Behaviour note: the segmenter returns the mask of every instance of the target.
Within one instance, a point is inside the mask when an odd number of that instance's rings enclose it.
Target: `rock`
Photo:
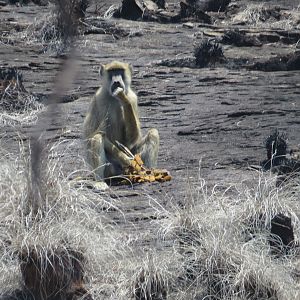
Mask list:
[[[294,237],[293,228],[291,222],[291,218],[284,215],[284,214],[280,213],[276,215],[275,215],[271,221],[271,236],[269,242],[271,247],[273,251],[278,252],[284,254],[288,252],[290,248],[294,246]]]
[[[251,70],[256,70],[268,72],[277,71],[289,71],[300,70],[300,51],[296,51],[296,52],[285,55],[278,55],[269,59],[266,60],[264,59],[260,61],[256,62],[246,67]]]
[[[262,46],[262,44],[255,36],[251,36],[247,35],[243,32],[242,32],[237,29],[233,29],[235,30],[230,30],[225,32],[221,40],[222,43],[227,44],[234,45],[238,47],[243,47]]]
[[[293,147],[290,151],[290,155],[293,159],[298,160],[300,161],[300,148],[299,146],[297,147]]]
[[[287,66],[287,70],[289,71],[300,70],[300,51],[298,51],[288,57]]]
[[[158,7],[156,3],[150,0],[143,0],[143,4],[147,10],[148,9],[151,13],[152,10],[154,12],[158,10]]]
[[[260,33],[258,36],[258,38],[261,42],[266,43],[275,43],[280,41],[280,36],[276,33],[271,33],[267,32],[265,33]]]
[[[194,24],[190,22],[186,22],[188,23],[183,23],[183,27],[192,28],[194,28]]]
[[[189,0],[189,2],[195,2],[199,9],[200,9],[204,11],[221,12],[225,11],[226,7],[230,4],[231,0],[193,0]]]
[[[164,0],[153,0],[153,2],[155,2],[158,7],[162,9],[166,9],[166,1]]]
[[[123,0],[121,7],[120,7],[114,11],[113,16],[117,18],[122,18],[132,20],[136,20],[153,21],[163,23],[170,23],[179,22],[181,19],[180,14],[171,12],[159,9],[162,3],[158,1],[153,1],[147,0],[143,1],[135,0]]]
[[[205,13],[202,9],[197,6],[196,3],[186,0],[180,2],[180,15],[182,19],[193,19],[199,22],[210,24],[212,23],[211,17]]]
[[[141,2],[137,0],[123,0],[120,8],[115,12],[114,12],[113,16],[116,17],[132,20],[137,20],[142,18],[143,14],[143,6]]]

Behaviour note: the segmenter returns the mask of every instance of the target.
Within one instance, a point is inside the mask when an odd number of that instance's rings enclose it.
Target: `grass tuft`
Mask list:
[[[134,289],[133,296],[134,294],[134,299],[139,300],[167,300],[167,284],[165,280],[153,264],[154,263],[150,261],[148,265],[140,270],[136,276],[136,280],[134,285]]]
[[[32,123],[36,121],[36,117],[38,112],[42,110],[43,106],[39,101],[39,97],[36,95],[30,93],[24,88],[22,78],[22,74],[15,68],[8,68],[0,67],[0,124],[5,125],[11,125],[28,123]]]
[[[275,257],[270,244],[272,219],[278,214],[282,213],[290,217],[295,234],[299,240],[299,209],[296,204],[297,196],[291,192],[290,187],[283,189],[276,188],[276,178],[270,178],[260,175],[257,185],[251,188],[244,186],[228,189],[225,193],[220,192],[216,186],[210,193],[202,183],[197,196],[188,206],[183,209],[178,208],[162,225],[164,235],[175,241],[174,249],[181,257],[177,265],[177,283],[178,289],[175,299],[296,299],[298,294],[298,286],[293,270],[298,270],[296,248],[292,251]]]
[[[253,3],[247,5],[245,9],[234,16],[232,20],[233,23],[242,23],[248,25],[252,27],[263,28],[275,28],[287,30],[298,29],[300,28],[299,19],[299,7],[292,10],[286,11],[281,10],[278,6],[271,6],[264,3],[254,4]]]
[[[60,55],[68,51],[71,47],[75,37],[79,34],[79,24],[85,17],[86,10],[89,5],[89,0],[65,0],[63,1],[53,1],[57,5],[37,21],[29,25],[27,29],[21,33],[22,39],[26,41],[27,44],[36,44],[41,45],[43,52],[48,52]]]
[[[75,283],[81,282],[76,279],[83,277],[86,284],[86,289],[93,291],[96,281],[98,289],[103,289],[104,282],[100,286],[97,279],[102,276],[109,280],[108,270],[118,261],[114,258],[118,252],[115,248],[122,248],[117,231],[113,234],[108,226],[103,225],[103,220],[109,218],[102,212],[102,208],[105,204],[106,211],[113,204],[113,199],[110,204],[99,195],[87,190],[73,188],[73,183],[63,174],[61,165],[58,159],[49,159],[57,156],[55,145],[49,149],[49,157],[44,159],[49,163],[43,165],[45,172],[42,185],[47,191],[44,200],[42,218],[31,213],[26,213],[25,208],[29,197],[28,180],[32,177],[28,173],[28,149],[21,145],[19,154],[6,153],[3,148],[0,148],[0,161],[1,165],[0,174],[0,225],[1,229],[0,240],[0,295],[17,293],[18,290],[23,291],[29,290],[36,295],[42,290],[48,295],[59,288],[62,293],[67,293],[73,288]],[[83,254],[86,259],[81,258]],[[85,271],[83,276],[83,266]],[[36,299],[40,299],[39,295]]]
[[[201,67],[213,66],[216,63],[224,60],[224,55],[222,47],[217,43],[216,42],[205,39],[200,44],[196,46],[194,50],[194,54],[196,61],[196,66]]]
[[[0,164],[0,228],[0,294],[17,294],[25,286],[34,294],[42,285],[48,296],[54,289],[44,280],[55,270],[53,278],[69,288],[59,287],[66,295],[73,285],[69,281],[81,277],[86,293],[95,299],[187,299],[221,299],[225,300],[250,299],[296,299],[299,295],[299,283],[297,278],[299,272],[297,248],[274,255],[270,241],[274,232],[271,228],[276,216],[287,216],[293,231],[295,246],[298,242],[300,234],[299,207],[298,203],[299,185],[276,188],[276,178],[260,174],[257,183],[252,186],[241,185],[225,189],[217,186],[210,189],[201,177],[197,186],[192,186],[183,203],[175,204],[172,198],[165,208],[159,200],[151,199],[157,213],[166,216],[149,223],[149,231],[141,231],[134,223],[134,231],[131,223],[126,221],[126,214],[119,208],[123,199],[110,199],[84,188],[74,188],[74,184],[64,173],[56,152],[58,148],[54,145],[49,151],[48,163],[43,167],[46,171],[43,184],[47,189],[43,217],[35,219],[23,213],[23,208],[28,198],[28,187],[27,178],[31,178],[26,171],[28,163],[27,149],[22,148],[19,154],[6,153],[1,147]],[[30,269],[35,265],[42,272],[43,277],[35,276],[36,271]],[[108,204],[115,210],[110,214]],[[122,219],[123,223],[117,223]]]

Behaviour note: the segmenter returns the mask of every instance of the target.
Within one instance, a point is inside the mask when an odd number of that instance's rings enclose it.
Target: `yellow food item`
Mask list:
[[[124,176],[128,179],[129,179],[131,183],[133,183],[156,182],[154,181],[161,182],[170,181],[172,177],[170,175],[168,171],[164,169],[148,169],[144,167],[144,164],[139,154],[138,154],[136,155],[135,155],[131,162],[131,165],[124,170]],[[128,183],[128,181],[124,179],[123,183]]]

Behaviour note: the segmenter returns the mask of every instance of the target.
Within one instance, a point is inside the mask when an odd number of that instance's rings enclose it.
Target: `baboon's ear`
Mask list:
[[[102,63],[100,66],[100,71],[99,69],[100,76],[103,76],[104,72],[104,66]]]

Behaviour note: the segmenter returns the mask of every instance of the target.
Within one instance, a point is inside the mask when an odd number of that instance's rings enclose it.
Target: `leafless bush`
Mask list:
[[[20,266],[24,287],[24,292],[28,294],[35,299],[51,299],[54,297],[65,299],[73,298],[75,293],[81,293],[83,297],[87,292],[84,287],[84,258],[81,252],[66,248],[61,247],[60,249],[39,249],[35,244],[34,248],[23,248],[19,254]]]
[[[164,222],[163,228],[165,237],[170,233],[177,246],[177,250],[182,256],[183,261],[178,263],[178,283],[179,289],[176,295],[177,299],[290,299],[297,298],[298,294],[295,278],[292,269],[297,268],[295,262],[296,252],[291,253],[281,259],[272,257],[269,242],[272,219],[279,211],[291,216],[293,225],[299,240],[299,232],[300,222],[297,216],[299,209],[295,204],[296,197],[288,190],[278,190],[275,186],[276,179],[261,176],[257,186],[252,188],[242,187],[233,192],[220,194],[215,189],[211,194],[201,183],[198,196],[191,204],[182,210],[178,209],[174,211],[174,215]]]
[[[136,281],[134,285],[134,298],[137,300],[167,300],[167,284],[161,274],[156,270],[154,265],[153,267],[153,261],[147,269],[143,268],[136,277]]]
[[[201,67],[206,67],[212,65],[216,64],[215,63],[224,61],[225,57],[224,56],[222,47],[217,43],[216,42],[205,39],[205,40],[201,41],[201,43],[195,47],[194,52],[195,59],[196,61],[196,66]]]
[[[60,54],[68,50],[80,32],[79,31],[79,26],[81,21],[85,16],[85,12],[89,4],[89,0],[66,0],[62,1],[54,0],[55,7],[41,19],[29,26],[23,34],[23,38],[27,40],[28,43],[40,43],[42,46],[44,51],[54,52]]]
[[[265,3],[260,3],[258,4],[250,4],[242,11],[238,13],[233,17],[232,21],[235,23],[244,23],[251,26],[255,27],[278,28],[288,30],[299,28],[299,10],[297,9],[286,11],[281,10],[279,7],[275,6],[266,5]]]
[[[42,291],[48,294],[61,288],[61,293],[67,293],[76,284],[84,281],[76,280],[83,276],[83,266],[85,270],[84,280],[92,290],[102,290],[105,283],[98,285],[94,288],[100,277],[110,278],[109,270],[119,262],[114,258],[123,246],[116,229],[115,235],[101,223],[105,217],[101,212],[104,202],[107,208],[114,202],[108,203],[100,196],[89,190],[75,189],[72,182],[63,174],[61,164],[58,159],[49,159],[56,155],[56,144],[47,151],[51,157],[45,157],[46,162],[43,166],[45,172],[42,184],[47,190],[44,200],[42,219],[30,212],[28,215],[24,209],[28,200],[28,181],[31,177],[28,173],[28,151],[25,146],[21,146],[21,153],[17,154],[9,153],[0,148],[0,161],[1,165],[0,176],[0,254],[0,294],[10,294],[25,287],[35,294]],[[120,243],[116,250],[115,247],[116,243]],[[86,260],[82,259],[81,254],[85,256]]]
[[[37,113],[44,107],[40,102],[39,96],[29,93],[24,87],[22,81],[22,75],[17,69],[13,68],[4,68],[0,68],[0,122],[4,125],[12,125],[18,123],[30,123],[35,121]]]

